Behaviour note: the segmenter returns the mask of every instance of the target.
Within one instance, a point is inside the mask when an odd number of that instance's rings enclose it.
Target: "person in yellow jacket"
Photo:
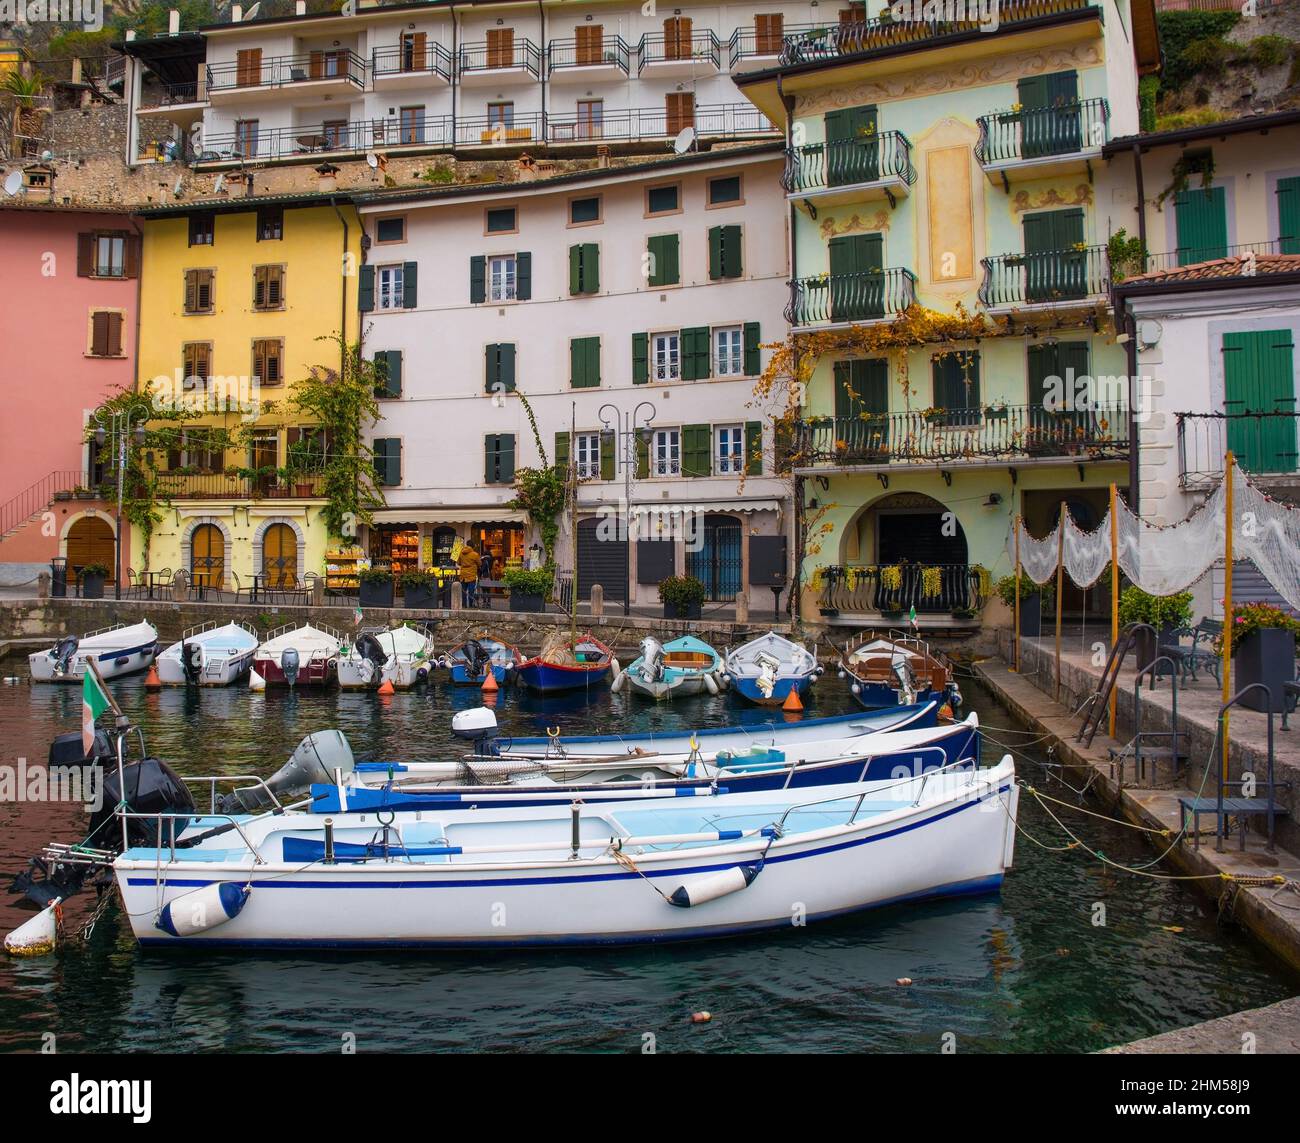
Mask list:
[[[465,545],[458,558],[459,574],[463,589],[463,603],[465,607],[478,607],[478,583],[481,558],[472,542]]]

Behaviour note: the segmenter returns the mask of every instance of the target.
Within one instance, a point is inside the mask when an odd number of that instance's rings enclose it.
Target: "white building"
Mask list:
[[[375,557],[419,543],[426,563],[460,536],[474,539],[502,560],[525,558],[540,534],[510,505],[515,469],[573,457],[581,476],[577,561],[580,598],[598,581],[609,599],[623,599],[626,576],[636,603],[654,604],[658,582],[672,572],[697,574],[713,601],[728,602],[747,586],[754,609],[771,607],[770,571],[789,575],[787,482],[773,473],[772,423],[754,403],[754,383],[768,352],[759,346],[785,337],[787,239],[778,144],[687,155],[542,180],[363,196],[358,200],[369,247],[360,285],[367,354],[387,363],[390,387],[375,443],[387,502],[366,539]],[[628,546],[618,526],[628,484],[636,542]],[[563,532],[555,553],[562,569],[573,567],[571,538]],[[639,434],[634,451],[621,433],[634,413]]]

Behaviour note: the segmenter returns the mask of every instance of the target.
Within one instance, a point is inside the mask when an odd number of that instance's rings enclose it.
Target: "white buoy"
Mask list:
[[[611,693],[619,693],[625,684],[626,678],[625,674],[621,671],[617,672],[611,685]]]
[[[690,879],[682,884],[668,896],[669,903],[683,908],[696,906],[746,888],[758,874],[760,868],[756,865],[738,866],[716,873]]]
[[[45,955],[55,950],[61,921],[60,898],[55,898],[51,904],[6,936],[4,942],[5,951],[12,956],[29,957]]]
[[[704,685],[711,695],[717,695],[720,689],[717,681],[711,673],[703,675]]]
[[[610,665],[615,676],[617,676],[622,673],[619,661],[616,657],[611,657]]]
[[[182,937],[202,932],[222,924],[239,914],[251,893],[247,886],[229,882],[215,882],[169,903],[162,910],[155,923],[155,927],[173,936]]]
[[[256,692],[265,691],[266,687],[266,680],[254,669],[250,668],[249,681],[249,689]]]

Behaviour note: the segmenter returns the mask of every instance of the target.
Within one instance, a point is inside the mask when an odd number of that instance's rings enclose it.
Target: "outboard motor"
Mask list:
[[[115,763],[115,754],[107,734],[101,730],[97,730],[90,754],[85,755],[83,748],[81,731],[71,732],[57,736],[52,741],[49,749],[48,762],[50,766],[101,764],[105,766]]]
[[[55,661],[54,673],[56,677],[65,675],[70,668],[73,657],[79,645],[79,639],[71,634],[56,642],[53,654]]]
[[[183,642],[180,656],[182,669],[187,683],[193,685],[197,685],[201,677],[204,660],[204,654],[202,645],[197,643]]]
[[[468,674],[471,679],[477,678],[480,673],[485,673],[490,665],[491,655],[478,639],[470,639],[465,643],[464,648]]]
[[[236,789],[218,798],[218,807],[221,812],[234,814],[266,812],[275,808],[275,804],[267,794],[268,788],[282,804],[307,794],[312,784],[334,784],[337,772],[344,777],[353,771],[355,762],[352,750],[344,734],[339,729],[314,732],[303,739],[285,764],[262,786],[244,787]]]
[[[762,651],[756,656],[756,661],[761,669],[756,681],[757,687],[765,698],[771,698],[777,679],[781,661]]]
[[[914,676],[910,664],[905,661],[896,660],[891,664],[893,673],[898,683],[899,687],[901,705],[912,705],[916,699],[916,690]]]
[[[115,848],[121,844],[122,833],[120,825],[112,821],[119,803],[125,801],[127,810],[137,813],[185,813],[196,810],[189,788],[168,764],[155,757],[123,764],[120,782],[117,765],[105,766],[101,807],[91,817],[89,833],[98,848]],[[130,844],[157,844],[157,823],[143,818],[127,819],[127,836]],[[177,819],[175,829],[177,836],[181,833],[185,823]],[[171,837],[169,827],[164,823],[164,839]]]
[[[289,647],[282,652],[280,665],[286,684],[292,687],[296,682],[300,669],[300,661],[299,654],[295,648]]]
[[[361,670],[366,682],[378,684],[380,682],[382,670],[387,660],[387,655],[375,635],[369,632],[363,632],[355,641],[355,651],[362,658]]]
[[[453,716],[452,729],[456,736],[474,743],[476,753],[482,756],[497,756],[499,752],[497,741],[497,732],[498,726],[495,713],[486,706],[460,711]]]
[[[652,682],[657,682],[662,680],[664,673],[664,648],[655,638],[647,636],[641,640],[641,647],[643,659],[643,672],[646,679]]]

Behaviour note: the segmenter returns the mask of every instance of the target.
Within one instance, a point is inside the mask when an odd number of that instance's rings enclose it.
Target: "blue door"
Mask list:
[[[708,601],[733,601],[741,589],[741,526],[733,516],[706,515],[694,548],[687,551],[687,572],[704,583]]]

